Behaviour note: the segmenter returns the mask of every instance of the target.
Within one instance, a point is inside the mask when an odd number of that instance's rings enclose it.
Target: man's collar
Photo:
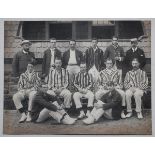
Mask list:
[[[23,51],[24,54],[28,54],[28,52],[24,50]]]
[[[132,68],[132,72],[136,72],[140,70],[140,68],[136,69],[138,70],[133,70]]]
[[[56,48],[50,48],[51,51],[55,51]]]
[[[95,52],[98,48],[98,47],[97,45],[94,49],[93,45],[92,47]]]
[[[137,47],[135,48],[132,47],[132,50],[133,52],[137,50]]]

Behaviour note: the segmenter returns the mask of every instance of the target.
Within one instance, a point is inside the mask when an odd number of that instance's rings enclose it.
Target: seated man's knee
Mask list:
[[[75,92],[73,96],[74,99],[78,98],[82,97],[81,96],[79,92]]]

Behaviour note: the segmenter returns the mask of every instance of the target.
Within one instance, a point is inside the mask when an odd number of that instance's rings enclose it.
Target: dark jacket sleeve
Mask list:
[[[145,66],[146,62],[146,60],[144,52],[141,48],[140,51],[141,51],[140,56],[140,61],[141,65],[140,63],[140,68],[143,68]]]
[[[62,67],[66,69],[67,65],[67,63],[68,63],[66,59],[68,58],[66,58],[67,56],[67,51],[63,53],[62,60]]]
[[[109,47],[107,47],[104,54],[104,59],[106,60],[109,56]]]
[[[42,74],[46,74],[45,71],[46,71],[45,66],[46,68],[46,51],[45,51],[43,56],[42,69]]]
[[[19,58],[18,53],[16,53],[13,58],[12,67],[12,75],[15,77],[19,76],[19,67],[18,69],[19,63]]]
[[[122,100],[120,95],[117,93],[116,93],[114,97],[113,95],[111,102],[104,104],[103,107],[104,110],[110,109],[116,106],[121,103],[121,99]]]
[[[100,49],[100,62],[101,60],[100,64],[101,66],[100,71],[104,69],[105,68],[105,64],[104,61],[105,63],[105,58],[104,53],[102,49]]]

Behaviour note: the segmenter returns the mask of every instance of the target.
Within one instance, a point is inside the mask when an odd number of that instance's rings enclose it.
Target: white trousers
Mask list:
[[[29,100],[28,103],[28,111],[31,111],[32,110],[33,102],[35,96],[37,92],[33,90],[28,89],[26,90],[21,90],[17,92],[17,93],[13,95],[13,99],[16,109],[20,109],[24,107],[23,106],[21,102],[22,101],[23,101],[27,96]]]
[[[88,103],[87,107],[92,107],[93,106],[94,96],[94,95],[91,91],[87,90],[89,91],[85,94],[79,92],[75,92],[73,96],[74,101],[77,109],[82,107],[82,104],[80,100],[83,96],[84,97],[88,99]]]
[[[142,97],[144,92],[142,92],[144,91],[138,88],[135,88],[135,92],[131,91],[130,89],[126,90],[126,98],[127,108],[127,112],[132,112],[131,99],[132,96],[134,96],[136,105],[136,107],[135,111],[137,112],[141,112],[141,107],[142,103],[141,98]]]
[[[96,99],[96,100],[100,100],[103,95],[109,91],[110,90],[99,89],[96,93],[95,95]],[[122,106],[125,106],[126,105],[125,100],[125,92],[121,89],[116,89],[121,96],[122,98]]]
[[[103,108],[97,108],[95,106],[91,112],[91,115],[94,117],[95,121],[99,121],[97,120],[103,116],[103,115],[108,119],[113,119],[112,114],[112,109],[103,110]],[[104,103],[103,102],[99,100],[98,103],[99,104],[104,105],[102,104],[106,104]]]
[[[64,109],[60,110],[57,110],[56,112],[49,110],[46,108],[44,108],[40,113],[38,118],[36,122],[42,122],[46,120],[46,119],[51,117],[51,116],[59,122],[60,122],[61,119],[64,114],[66,113]],[[60,108],[60,106],[57,102],[56,100],[55,102],[51,103],[53,104],[59,108]]]
[[[64,88],[60,94],[60,97],[61,95],[64,99],[64,107],[66,108],[70,108],[71,106],[71,92],[69,90],[65,89]],[[52,90],[48,90],[47,93],[51,95],[56,96],[55,92]]]

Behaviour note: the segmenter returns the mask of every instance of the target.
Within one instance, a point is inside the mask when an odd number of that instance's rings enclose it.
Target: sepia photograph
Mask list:
[[[4,84],[3,135],[87,135],[152,135],[151,76],[151,20],[125,20],[99,19],[77,20],[73,19],[43,20],[23,20],[4,20]]]

